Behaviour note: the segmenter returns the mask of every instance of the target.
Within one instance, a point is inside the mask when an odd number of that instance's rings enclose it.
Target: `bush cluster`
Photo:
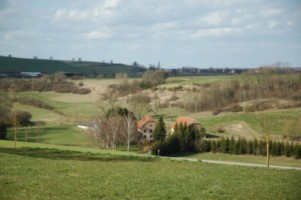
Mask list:
[[[91,92],[91,90],[87,88],[81,88],[80,86],[76,86],[73,82],[67,82],[63,74],[59,73],[51,76],[44,76],[40,78],[36,79],[0,79],[0,91],[4,91],[6,92],[11,91],[16,92],[37,91],[53,91],[63,93],[87,94]]]
[[[16,101],[17,102],[21,104],[24,104],[32,106],[39,108],[50,110],[53,110],[54,108],[46,103],[42,101],[37,99],[21,98],[17,98]]]
[[[87,94],[91,92],[91,90],[87,88],[81,88],[77,87],[74,83],[70,82],[59,82],[61,83],[56,83],[52,86],[52,90],[59,93],[66,93],[83,94]]]
[[[146,88],[146,89],[154,87],[160,84],[164,83],[164,82],[168,76],[167,72],[166,72],[163,70],[149,70],[145,72],[142,77],[142,81],[140,85],[141,88]]]
[[[200,152],[210,152],[217,153],[215,152],[221,153],[239,155],[249,154],[252,155],[260,155],[265,156],[267,151],[266,150],[266,142],[264,141],[255,139],[251,140],[247,140],[244,138],[240,138],[236,140],[233,137],[229,138],[222,138],[219,140],[211,140],[213,141],[203,140],[200,146]],[[269,147],[270,155],[275,156],[286,156],[288,157],[293,156],[297,159],[301,158],[301,144],[296,144],[285,142],[287,143],[276,141],[270,141]]]

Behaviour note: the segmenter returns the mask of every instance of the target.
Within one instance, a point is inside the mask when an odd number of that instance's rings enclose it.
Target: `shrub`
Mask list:
[[[142,81],[140,85],[143,88],[150,88],[158,85],[164,83],[168,75],[164,70],[154,70],[156,71],[149,70],[144,73],[142,77]]]
[[[169,155],[170,153],[169,148],[166,142],[167,141],[157,141],[152,145],[152,149],[151,151],[153,155],[158,155],[158,153],[160,156]],[[158,151],[159,149],[159,154]]]
[[[51,110],[54,109],[53,107],[40,100],[34,99],[23,98],[19,98],[17,99],[16,100],[16,101],[22,104],[30,105],[35,107],[40,108]]]
[[[29,120],[31,120],[32,116],[29,112],[23,111],[16,111],[12,113],[11,114],[11,126],[13,126],[14,117],[16,117],[17,123],[17,125],[22,127],[23,126],[31,126],[33,123]]]

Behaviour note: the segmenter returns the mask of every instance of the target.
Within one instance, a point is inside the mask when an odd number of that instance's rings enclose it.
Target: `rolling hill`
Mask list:
[[[126,73],[130,76],[136,76],[140,74],[146,69],[142,68],[128,65],[117,63],[106,63],[86,61],[64,61],[60,60],[38,59],[20,58],[0,56],[0,72],[40,72],[49,74],[61,71],[65,72],[80,73],[84,74],[88,76],[96,76],[100,75],[106,77],[111,77],[120,72]]]

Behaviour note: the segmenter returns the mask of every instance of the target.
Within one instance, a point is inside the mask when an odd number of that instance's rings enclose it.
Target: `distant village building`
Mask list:
[[[42,76],[42,73],[40,72],[22,72],[20,73],[22,77],[37,78]]]
[[[172,125],[171,129],[171,133],[174,133],[176,126],[180,126],[180,124],[188,126],[192,126],[191,125],[195,127],[200,130],[201,128],[201,124],[195,119],[183,116],[181,116],[177,118],[175,123],[173,124]]]
[[[154,139],[153,135],[156,124],[156,120],[149,116],[146,116],[137,123],[137,124],[138,133],[139,131],[142,135],[142,137],[141,141],[144,142],[148,141],[150,142],[154,140]]]

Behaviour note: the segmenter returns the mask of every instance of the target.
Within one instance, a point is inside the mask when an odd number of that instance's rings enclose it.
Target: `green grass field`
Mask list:
[[[0,72],[32,72],[53,73],[62,71],[67,72],[74,72],[83,73],[89,75],[95,75],[93,74],[101,75],[109,77],[114,77],[116,73],[122,72],[126,73],[130,76],[136,75],[134,68],[128,65],[120,64],[102,63],[98,62],[80,61],[82,62],[74,61],[48,60],[49,59],[38,59],[22,58],[6,57],[0,56]]]
[[[91,140],[87,134],[75,126],[76,125],[60,124],[62,125],[40,126],[21,128],[17,129],[17,139],[18,141],[29,142],[37,142],[51,144],[64,145],[71,146],[69,145],[78,146],[91,146],[92,144]],[[10,140],[14,140],[14,131],[11,129],[8,130],[7,139]]]
[[[206,164],[200,162],[194,163],[183,161],[175,161],[145,156],[134,156],[130,154],[112,154],[105,151],[86,152],[63,148],[59,150],[52,145],[47,148],[30,147],[17,149],[4,147],[11,144],[0,142],[0,199],[297,199],[301,196],[300,183],[301,171],[293,170],[282,170]]]

